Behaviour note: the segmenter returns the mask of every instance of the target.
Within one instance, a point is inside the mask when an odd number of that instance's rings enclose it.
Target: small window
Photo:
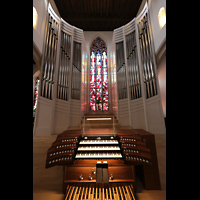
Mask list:
[[[161,30],[163,27],[166,23],[166,19],[165,8],[163,7],[161,8],[160,9],[158,13],[158,19],[160,27]]]
[[[37,25],[38,18],[37,9],[36,11],[35,7],[33,7],[33,28],[36,29]]]

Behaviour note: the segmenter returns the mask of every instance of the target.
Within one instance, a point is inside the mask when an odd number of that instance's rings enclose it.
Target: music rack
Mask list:
[[[146,190],[147,189],[160,189],[160,183],[154,135],[153,134],[141,129],[117,129],[115,134],[82,135],[82,130],[67,130],[57,136],[56,140],[47,151],[46,168],[52,167],[56,165],[63,166],[64,173],[63,180],[63,191],[66,195],[65,200],[70,199],[109,199],[109,200],[117,198],[121,200],[132,199],[136,199],[136,186],[135,179],[136,171]]]

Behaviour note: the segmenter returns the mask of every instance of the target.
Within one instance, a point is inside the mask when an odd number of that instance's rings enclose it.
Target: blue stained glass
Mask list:
[[[102,110],[107,111],[108,109],[108,80],[107,61],[107,52],[106,54],[107,48],[105,42],[99,37],[93,41],[90,49],[91,51],[91,59],[90,78],[90,109],[91,111]]]

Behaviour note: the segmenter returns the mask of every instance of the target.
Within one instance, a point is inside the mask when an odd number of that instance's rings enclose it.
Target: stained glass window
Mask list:
[[[90,110],[93,111],[99,111],[97,110],[104,111],[108,111],[108,80],[107,59],[107,50],[105,42],[99,37],[97,37],[93,42],[90,49],[91,53],[90,58],[91,58],[90,77]]]
[[[34,98],[34,102],[33,111],[36,111],[38,98],[39,82],[40,82],[39,78],[37,78],[35,82],[35,89]]]

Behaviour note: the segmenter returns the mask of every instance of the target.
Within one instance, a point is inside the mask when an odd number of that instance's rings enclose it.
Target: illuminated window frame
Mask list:
[[[38,15],[37,11],[35,7],[33,7],[33,28],[36,29],[38,21]]]
[[[166,19],[165,8],[163,7],[161,7],[158,13],[158,18],[160,29],[162,29],[166,23]]]

